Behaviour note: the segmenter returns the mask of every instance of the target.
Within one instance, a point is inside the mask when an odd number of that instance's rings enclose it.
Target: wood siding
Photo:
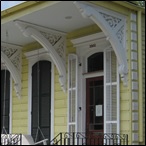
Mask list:
[[[25,57],[26,56],[22,56],[22,75],[21,73],[22,77],[22,93],[21,91],[22,96],[19,100],[15,93],[15,91],[13,88],[12,103],[12,133],[20,133],[27,134],[28,132],[28,62]]]

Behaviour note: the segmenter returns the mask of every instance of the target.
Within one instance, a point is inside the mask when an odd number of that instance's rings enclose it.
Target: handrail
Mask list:
[[[94,132],[90,133],[80,132],[61,132],[53,138],[50,142],[50,145],[128,145],[128,135],[126,134],[108,133],[104,133]]]
[[[19,145],[17,144],[22,145],[22,134],[1,134],[1,145]]]

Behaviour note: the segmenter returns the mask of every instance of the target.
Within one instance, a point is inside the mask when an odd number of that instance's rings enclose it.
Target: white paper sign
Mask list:
[[[102,116],[102,105],[96,105],[96,116]]]

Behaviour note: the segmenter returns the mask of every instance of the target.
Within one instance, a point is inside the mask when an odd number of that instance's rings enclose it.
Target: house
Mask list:
[[[133,145],[145,145],[145,9],[123,1],[32,1],[28,1],[21,4],[1,12],[1,112],[1,133],[19,133],[31,135],[36,142],[46,137],[51,141],[58,135],[57,140],[62,133],[71,134],[81,134],[89,135],[91,139],[96,139],[95,133],[106,134],[117,134],[117,136],[124,135],[128,136],[128,144]],[[91,144],[97,144],[98,141]]]

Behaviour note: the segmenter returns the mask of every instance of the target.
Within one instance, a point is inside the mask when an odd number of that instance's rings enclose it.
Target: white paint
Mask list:
[[[137,41],[137,33],[135,32],[131,32],[131,40],[133,41]]]
[[[133,13],[131,13],[131,17],[130,15],[131,20],[136,21],[137,17],[137,15]]]
[[[132,61],[131,64],[131,69],[133,70],[137,70],[138,69],[137,66],[137,62]]]
[[[138,121],[138,113],[137,112],[133,112],[132,115],[132,121]]]
[[[131,42],[131,50],[134,51],[132,50],[137,51],[137,42]]]
[[[138,90],[138,83],[134,81],[132,81],[132,90]]]
[[[132,91],[132,100],[138,100],[138,92],[136,92]]]
[[[79,10],[83,17],[86,17],[92,20],[96,23],[98,27],[99,26],[106,36],[111,44],[113,49],[115,52],[119,65],[119,70],[118,70],[121,75],[121,78],[123,82],[124,86],[127,86],[127,79],[128,69],[127,58],[126,53],[127,55],[126,48],[126,18],[125,16],[120,14],[113,11],[108,10],[99,6],[97,6],[85,3],[86,2],[79,2],[75,1],[74,3]],[[116,24],[116,28],[115,25],[111,25],[111,22],[116,23]],[[110,20],[109,18],[110,15]],[[116,21],[117,20],[118,20],[120,21]],[[117,23],[115,22],[119,22]]]
[[[131,22],[131,30],[133,31],[137,31],[137,26],[135,22]]]
[[[132,71],[132,80],[138,80],[138,77],[137,72]]]
[[[138,109],[138,102],[132,102],[132,109],[133,111],[137,111]]]
[[[25,37],[31,37],[35,39],[36,41],[40,43],[49,54],[52,60],[56,66],[58,70],[59,74],[59,81],[64,92],[66,92],[66,65],[62,59],[56,51],[54,47],[48,40],[45,36],[42,35],[39,29],[38,30],[35,28],[27,24],[26,24],[23,22],[16,20],[15,22],[18,27],[22,32]]]
[[[138,57],[137,52],[131,52],[131,60],[133,60],[137,61],[137,55]]]

